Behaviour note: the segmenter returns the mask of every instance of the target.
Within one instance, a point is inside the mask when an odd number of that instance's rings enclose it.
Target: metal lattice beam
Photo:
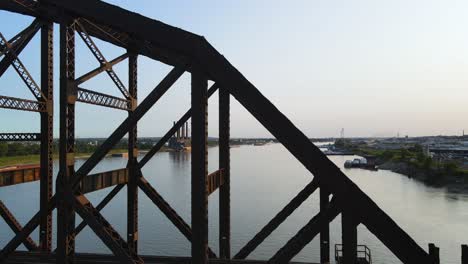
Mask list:
[[[109,76],[126,99],[132,99],[127,89],[120,79],[114,71],[111,64],[109,64],[90,36],[86,31],[86,30],[77,19],[76,23],[79,27],[79,31],[77,31],[79,35],[99,62],[101,65],[105,66],[105,70]]]
[[[21,53],[26,46],[31,40],[38,31],[40,28],[41,24],[37,19],[33,21],[31,25],[21,32],[20,31],[21,36],[20,41],[16,41],[13,43],[14,45],[13,49],[15,54],[18,55]],[[7,53],[4,57],[0,62],[0,77],[4,74],[8,67],[12,64],[15,57],[12,53]],[[3,46],[3,50],[5,53],[8,49],[4,43]],[[16,38],[14,36],[13,40]]]
[[[107,107],[123,110],[130,110],[130,101],[113,96],[89,90],[82,88],[77,88],[77,101],[85,103],[97,105]]]
[[[12,97],[4,96],[0,96],[0,108],[28,111],[35,112],[45,112],[47,111],[47,107],[45,103],[41,102],[24,99]]]
[[[12,63],[12,65],[23,81],[30,90],[36,99],[39,100],[43,99],[44,97],[41,90],[38,85],[34,80],[29,72],[19,58],[12,46],[0,32],[0,45],[6,47],[8,51],[8,55],[9,54],[14,57]]]
[[[169,89],[182,75],[185,71],[185,66],[181,67],[175,67],[153,90],[138,106],[133,113],[122,122],[119,126],[93,154],[76,172],[74,179],[72,179],[73,187],[76,188],[81,180],[86,176],[109,151],[113,147],[118,143],[121,138],[128,132],[130,128],[136,124],[143,116]]]
[[[23,141],[40,141],[41,137],[41,134],[37,133],[0,133],[0,142],[4,142]]]

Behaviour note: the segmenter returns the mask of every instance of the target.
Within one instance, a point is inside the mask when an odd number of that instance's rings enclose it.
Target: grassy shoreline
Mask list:
[[[36,154],[38,155],[30,155],[12,156],[8,156],[0,157],[0,167],[16,165],[23,164],[38,164],[40,161],[40,155]],[[90,157],[93,153],[94,152],[91,152],[87,153],[76,153],[75,156],[76,159],[82,159]],[[118,153],[125,153],[128,151],[125,149],[113,149],[106,155],[110,155]],[[162,148],[161,148],[160,152],[164,152],[169,151],[169,149],[165,147],[164,147]],[[53,155],[53,159],[56,160],[58,159],[58,154],[54,153]],[[142,151],[148,151],[146,150],[139,150]]]

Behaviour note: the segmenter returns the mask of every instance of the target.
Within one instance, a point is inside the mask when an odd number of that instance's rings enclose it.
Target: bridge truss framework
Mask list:
[[[0,107],[40,113],[41,133],[0,133],[0,141],[39,141],[41,145],[40,172],[37,178],[33,172],[23,171],[23,178],[0,171],[0,187],[40,179],[40,209],[23,227],[0,201],[0,213],[16,234],[0,251],[0,262],[20,256],[30,259],[47,259],[61,263],[72,263],[85,257],[75,253],[75,237],[88,225],[112,252],[116,261],[123,263],[139,263],[155,261],[156,257],[138,256],[138,189],[142,191],[192,244],[191,259],[193,263],[208,263],[209,259],[229,260],[233,263],[241,263],[316,190],[320,190],[320,211],[270,259],[268,263],[287,263],[315,237],[320,234],[320,263],[328,263],[330,259],[329,223],[340,214],[342,218],[343,263],[357,263],[357,226],[362,223],[404,263],[438,263],[438,248],[431,244],[427,253],[316,148],[309,140],[221,55],[202,37],[135,14],[97,0],[82,0],[79,4],[71,0],[1,0],[0,9],[34,17],[32,24],[8,41],[0,34],[0,76],[12,65],[36,100],[0,96]],[[236,254],[231,253],[230,198],[230,100],[232,95],[267,128],[314,176],[313,180],[302,190]],[[168,204],[142,173],[142,168],[190,118],[192,123],[191,221],[190,225]],[[137,123],[171,87],[185,71],[191,73],[191,107],[141,160],[137,160]],[[75,106],[77,102],[98,105],[128,112],[128,116],[80,168],[75,171]],[[60,24],[59,147],[59,171],[54,195],[52,178],[53,110],[53,23]],[[174,67],[143,101],[137,102],[137,57],[146,56]],[[219,98],[219,169],[209,174],[207,164],[207,132],[208,100],[217,90]],[[127,233],[124,239],[99,212],[127,185]],[[90,175],[91,169],[128,133],[128,163],[125,168]],[[38,31],[41,35],[41,77],[38,85],[18,56]],[[208,246],[208,196],[219,188],[219,245],[218,256]],[[98,62],[100,66],[79,77],[75,73],[75,49],[76,35],[84,42]],[[123,96],[118,97],[82,88],[81,84],[105,72]],[[126,49],[126,53],[112,60],[105,59],[93,37]],[[98,204],[94,206],[84,194],[111,187],[112,191]],[[124,84],[112,67],[128,59],[128,85]],[[57,250],[52,249],[52,212],[57,208]],[[39,245],[35,243],[29,236],[39,226]],[[19,244],[24,244],[31,253],[15,252]],[[84,220],[78,224],[74,221],[77,214]],[[188,259],[174,258],[182,263]],[[463,247],[465,259],[468,251]],[[208,88],[209,80],[215,83]]]

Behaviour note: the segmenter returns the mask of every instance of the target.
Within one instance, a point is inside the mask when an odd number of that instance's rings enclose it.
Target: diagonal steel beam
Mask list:
[[[252,252],[282,223],[311,195],[312,195],[319,186],[317,181],[315,177],[311,182],[292,199],[288,204],[261,229],[234,257],[234,259],[244,259]]]
[[[25,38],[30,32],[32,27],[37,25],[38,26],[39,26],[37,18],[31,25],[27,27],[9,40],[8,43],[10,43],[13,47],[13,49],[17,50],[17,45],[23,42]],[[4,55],[7,51],[8,50],[6,46],[4,45],[0,45],[0,57]]]
[[[22,226],[21,225],[14,216],[8,209],[5,204],[1,201],[0,202],[0,215],[14,232],[16,234],[17,234],[22,230]],[[23,243],[28,250],[31,251],[36,250],[39,248],[38,247],[34,241],[29,237],[27,237],[24,241]]]
[[[333,220],[340,212],[340,210],[336,199],[332,198],[329,209],[320,212],[316,215],[292,238],[288,241],[286,245],[281,248],[267,263],[276,264],[289,263],[291,259],[301,251],[306,245],[310,243],[315,236],[319,234],[323,226],[324,226]]]
[[[39,211],[30,219],[26,225],[24,225],[20,232],[15,235],[6,245],[0,252],[0,263],[2,263],[11,253],[15,251],[18,246],[24,241],[25,241],[30,234],[39,226],[40,220],[41,212]],[[47,211],[49,213],[56,208],[57,203],[57,199],[54,195],[50,200],[49,206]]]
[[[42,24],[36,18],[29,26],[14,37],[12,38],[10,43],[14,44],[13,49],[18,56],[34,36],[39,30]],[[15,57],[11,54],[7,53],[0,63],[0,77],[1,77],[13,61]],[[5,44],[0,44],[0,53],[3,52],[3,53],[7,52],[7,48]]]
[[[115,187],[112,191],[108,193],[104,199],[96,206],[96,210],[100,212],[120,191],[125,185],[126,184],[120,184],[116,186]],[[83,220],[75,229],[74,233],[76,237],[87,225],[86,221]]]
[[[185,71],[185,66],[181,66],[175,67],[156,87],[135,110],[133,114],[126,119],[102,145],[80,168],[75,174],[73,187],[76,189],[83,177],[85,177],[107,153],[127,132],[131,126],[133,126],[164,94],[177,80]],[[20,245],[31,233],[39,225],[40,217],[40,212],[37,212],[31,219],[15,237],[9,241],[0,253],[0,263]],[[55,194],[50,200],[49,211],[55,209],[57,204],[57,198]]]
[[[113,190],[107,194],[105,198],[96,206],[96,210],[99,212],[116,196],[125,185],[126,184],[118,184]],[[74,233],[76,237],[87,225],[86,221],[83,220],[75,229]]]
[[[145,155],[140,161],[138,165],[139,169],[140,169],[159,151],[170,138],[171,137],[176,133],[179,128],[189,120],[192,114],[192,112],[190,108],[173,126]],[[215,83],[209,88],[207,92],[208,94],[208,98],[212,95],[218,90],[219,86]]]
[[[0,33],[0,45],[1,45],[6,47],[8,51],[8,55],[12,56],[13,57],[12,64],[14,68],[19,75],[23,81],[33,94],[36,98],[37,100],[41,100],[45,97],[42,92],[38,85],[34,80],[31,75],[26,68],[19,58],[12,45],[8,42],[4,36]]]
[[[111,66],[107,61],[90,36],[85,29],[77,19],[76,23],[80,29],[77,31],[79,35],[83,40],[100,64],[105,67],[105,70],[109,76],[126,99],[132,99],[127,89],[115,72],[113,70]]]
[[[156,87],[142,102],[129,117],[127,117],[111,135],[104,142],[82,166],[76,172],[72,181],[72,186],[76,189],[81,180],[87,175],[108,152],[113,146],[118,143],[121,138],[128,132],[130,128],[136,124],[144,115],[165,93],[178,79],[185,71],[185,66],[183,67],[175,67]]]
[[[148,182],[142,175],[137,183],[140,188],[150,199],[164,214],[174,225],[191,243],[192,240],[192,231],[190,227],[177,213],[163,198]],[[213,257],[217,257],[210,248],[209,251],[209,256],[213,258]]]
[[[129,57],[129,53],[126,53],[110,61],[106,64],[103,64],[95,69],[85,74],[80,77],[75,81],[76,85],[79,85],[85,82],[106,70],[110,67],[114,66],[115,65]]]
[[[94,208],[87,198],[83,195],[77,196],[73,195],[67,197],[72,204],[78,214],[85,220],[93,231],[118,258],[121,263],[139,264],[143,264],[143,260],[135,253],[129,251],[128,246],[124,239],[119,234],[105,219],[96,208]]]

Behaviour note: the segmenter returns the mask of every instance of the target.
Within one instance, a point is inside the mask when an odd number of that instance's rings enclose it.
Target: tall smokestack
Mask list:
[[[174,120],[173,122],[173,126],[175,126],[176,122]],[[172,135],[175,136],[177,135]]]
[[[180,135],[180,129],[181,128],[177,129],[176,136],[177,139],[179,139]],[[174,121],[174,123],[175,123],[175,122]]]
[[[188,140],[189,136],[189,129],[188,122],[185,123],[186,129],[186,137]]]

